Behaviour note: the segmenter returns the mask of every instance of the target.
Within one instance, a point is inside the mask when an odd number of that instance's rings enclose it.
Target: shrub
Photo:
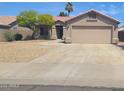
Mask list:
[[[19,33],[15,34],[15,40],[17,40],[17,41],[22,39],[24,37],[20,34]]]
[[[14,41],[15,40],[14,33],[15,32],[12,32],[8,31],[4,33],[4,36],[7,41]]]

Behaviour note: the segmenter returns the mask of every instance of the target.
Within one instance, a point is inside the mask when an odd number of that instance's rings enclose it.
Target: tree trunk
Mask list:
[[[32,38],[33,39],[35,39],[35,31],[33,31]]]
[[[68,17],[70,15],[70,11],[68,11]]]
[[[40,33],[39,32],[39,28],[35,26],[31,26],[32,31],[33,29],[32,39],[39,39]]]
[[[38,27],[37,29],[35,28],[32,35],[32,38],[36,40],[37,38],[38,40],[40,36],[40,32]]]

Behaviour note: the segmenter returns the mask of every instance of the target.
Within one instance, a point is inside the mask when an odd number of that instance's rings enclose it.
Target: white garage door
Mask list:
[[[111,43],[111,28],[107,27],[85,27],[73,26],[72,29],[71,38],[72,36],[72,42],[77,43],[95,43],[104,44]]]

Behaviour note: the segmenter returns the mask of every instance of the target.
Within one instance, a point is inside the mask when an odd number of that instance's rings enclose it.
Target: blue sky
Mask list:
[[[60,11],[65,11],[64,8],[66,4],[66,1],[65,3],[63,2],[36,2],[37,3],[33,2],[14,2],[16,3],[12,2],[8,2],[4,3],[5,2],[0,2],[0,16],[14,16],[18,15],[21,11],[28,10],[35,10],[42,14],[46,13],[49,14],[54,15],[54,16],[58,15]],[[71,13],[71,16],[74,16],[79,14],[90,9],[94,9],[99,11],[103,13],[113,17],[121,21],[121,24],[119,25],[124,25],[124,2],[117,2],[119,3],[115,2],[72,2],[74,6],[74,12]]]

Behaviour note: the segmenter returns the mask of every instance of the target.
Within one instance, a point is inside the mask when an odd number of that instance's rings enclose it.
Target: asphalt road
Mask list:
[[[0,91],[124,91],[124,88],[112,88],[98,87],[85,87],[71,86],[49,86],[35,85],[10,85],[12,86],[8,85],[2,85],[4,86],[0,87]]]

